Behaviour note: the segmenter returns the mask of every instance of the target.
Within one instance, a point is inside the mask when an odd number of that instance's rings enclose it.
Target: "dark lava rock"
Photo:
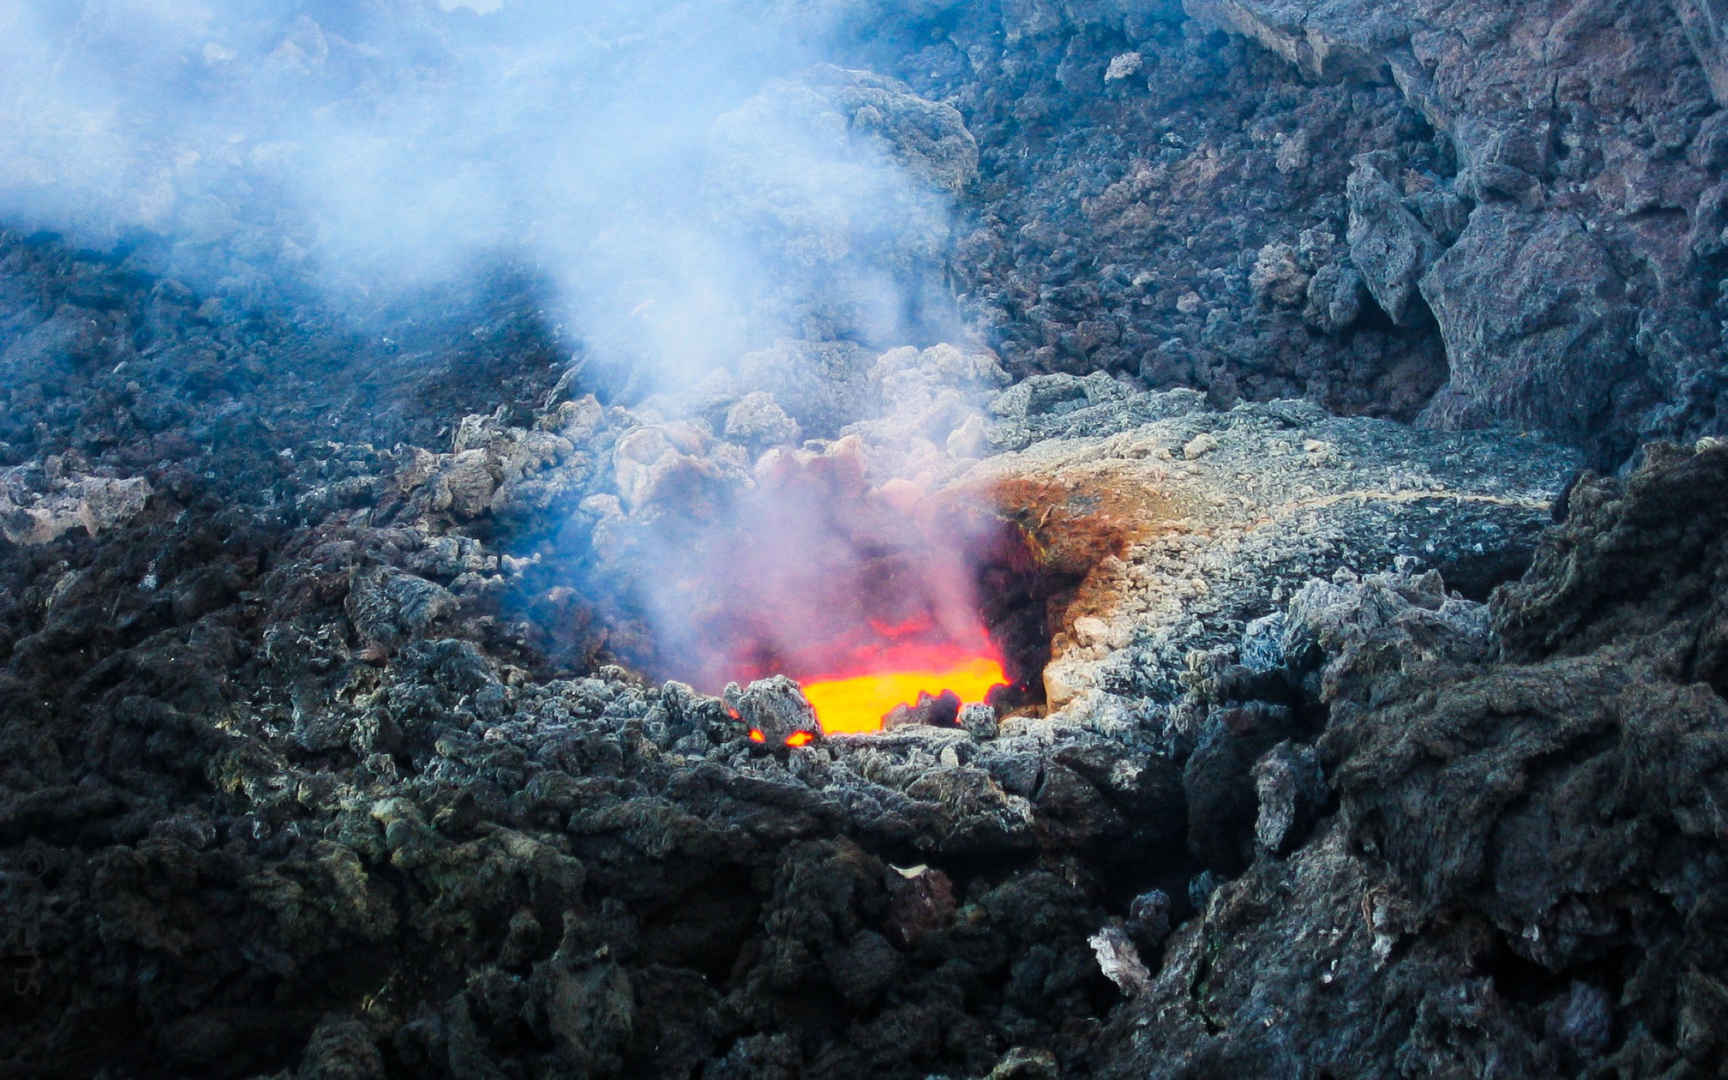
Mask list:
[[[1721,13],[1701,3],[1586,14],[1567,3],[1335,3],[1318,10],[1267,0],[1188,0],[1187,13],[1258,43],[1325,84],[1340,104],[1360,81],[1390,85],[1449,143],[1445,160],[1413,158],[1410,145],[1377,147],[1349,180],[1351,257],[1380,306],[1395,323],[1408,320],[1414,283],[1436,317],[1449,379],[1423,415],[1428,422],[1451,426],[1506,421],[1545,427],[1616,460],[1641,436],[1695,437],[1716,428],[1721,387],[1710,356],[1721,349],[1722,319],[1702,309],[1715,303],[1713,247],[1696,243],[1718,178],[1711,147],[1723,97]],[[1519,44],[1531,33],[1549,35],[1549,47],[1532,51]]]
[[[783,745],[789,737],[799,733],[820,733],[815,712],[796,682],[784,676],[754,681],[741,692],[734,684],[729,685],[722,699],[739,718],[743,727],[763,733],[769,745]]]
[[[1177,929],[1152,989],[1113,1019],[1105,1075],[1309,1074],[1372,1075],[1399,1067],[1434,1074],[1494,1060],[1518,1075],[1619,1068],[1638,1075],[1691,1074],[1721,1053],[1719,1011],[1728,959],[1717,946],[1724,909],[1706,885],[1723,866],[1719,740],[1728,712],[1709,657],[1723,570],[1717,491],[1728,454],[1716,446],[1689,453],[1655,447],[1640,470],[1619,481],[1586,475],[1577,507],[1544,540],[1530,573],[1482,606],[1448,596],[1435,580],[1391,575],[1313,585],[1288,613],[1293,635],[1311,634],[1328,656],[1316,685],[1331,714],[1317,747],[1341,810],[1285,859],[1258,858],[1208,899],[1203,916]]]
[[[1279,855],[1298,845],[1326,802],[1328,793],[1316,753],[1312,747],[1287,741],[1280,743],[1256,762],[1252,772],[1259,804],[1254,830],[1256,844],[1260,850]]]
[[[723,380],[670,390],[555,320],[550,285],[503,254],[457,282],[336,314],[309,281],[320,229],[272,219],[261,175],[205,200],[169,188],[174,215],[210,214],[204,239],[132,232],[103,248],[0,228],[0,1072],[18,1076],[492,1077],[1709,1075],[1728,1054],[1728,789],[1727,449],[1707,438],[1728,408],[1721,357],[1728,148],[1720,6],[1237,0],[882,4],[821,5],[844,65],[739,92],[702,198],[791,276],[757,299],[778,332],[730,355]],[[991,454],[1071,480],[1011,523],[1068,562],[1057,609],[1108,569],[1140,609],[1065,629],[1069,712],[962,710],[953,723],[783,746],[814,720],[795,683],[769,678],[721,698],[614,665],[667,651],[617,568],[688,557],[712,515],[758,482],[753,454],[826,454],[790,442],[847,431],[861,477],[866,443],[935,476]],[[425,30],[408,77],[438,80],[471,13],[315,5],[273,30],[270,96],[315,87],[351,105],[391,78],[364,43],[371,23]],[[895,162],[894,221],[833,230],[803,212],[835,191],[775,172],[782,121],[858,161]],[[1522,429],[1540,427],[1591,448],[1606,468],[1655,435],[1635,471],[1580,474],[1546,533],[1549,500],[1574,463]],[[1345,413],[1521,429],[1438,435],[1326,411]],[[669,59],[625,34],[601,76]],[[1135,528],[1086,534],[1066,526],[1096,510]],[[885,266],[908,287],[886,311],[873,273]],[[69,33],[101,37],[116,23],[70,13]],[[920,347],[878,354],[884,319]],[[606,214],[649,213],[652,192]],[[920,401],[910,421],[874,411]],[[237,99],[264,85],[233,72]]]
[[[918,701],[910,705],[905,704],[897,705],[884,719],[883,726],[887,729],[906,726],[957,727],[962,703],[958,695],[950,691],[943,691],[940,695],[932,696],[927,693],[920,693]]]

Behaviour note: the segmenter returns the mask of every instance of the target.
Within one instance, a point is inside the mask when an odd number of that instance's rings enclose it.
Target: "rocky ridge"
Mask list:
[[[1277,606],[1316,570],[1372,559],[1397,534],[1420,556],[1468,575],[1478,545],[1516,563],[1573,463],[1563,449],[1481,436],[1420,435],[1381,421],[1338,420],[1297,401],[1217,412],[1194,393],[1147,394],[1099,377],[1046,376],[1007,387],[990,354],[947,347],[877,357],[861,384],[882,415],[794,451],[790,424],[669,420],[552,387],[524,410],[471,415],[450,426],[447,449],[328,441],[269,456],[279,479],[262,490],[213,447],[184,467],[157,466],[144,507],[93,537],[82,529],[11,547],[5,835],[17,985],[15,1069],[459,1074],[481,1060],[507,1073],[760,1075],[778,1070],[979,1075],[1028,1060],[1084,1072],[1094,1036],[1137,960],[1259,849],[1292,850],[1328,802],[1310,746],[1320,718],[1277,667]],[[1124,521],[1092,521],[1094,533],[1161,523],[1158,541],[1096,551],[1100,594],[1148,595],[1113,612],[1075,613],[1055,673],[1089,688],[1051,715],[762,750],[716,698],[595,664],[629,646],[629,624],[566,581],[601,580],[627,567],[606,535],[700,511],[684,478],[752,484],[763,461],[857,455],[869,475],[1074,518],[1042,523],[1053,570],[1088,556],[1060,542],[1088,534],[1081,506],[1118,506]],[[92,473],[126,456],[124,440],[86,449]],[[1241,461],[1278,457],[1259,487],[1241,482]],[[788,415],[763,388],[751,416]],[[1482,568],[1481,589],[1510,571]]]

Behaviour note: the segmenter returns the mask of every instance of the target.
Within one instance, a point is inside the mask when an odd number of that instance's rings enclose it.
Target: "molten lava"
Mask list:
[[[862,442],[849,435],[822,452],[773,450],[757,461],[753,486],[732,501],[707,507],[717,519],[692,532],[643,540],[647,574],[641,595],[660,634],[649,669],[699,687],[748,686],[780,674],[798,682],[816,720],[781,703],[741,724],[751,741],[765,747],[812,745],[822,735],[881,731],[892,713],[896,723],[952,723],[958,706],[990,702],[1014,708],[1035,696],[1046,598],[1028,591],[1027,576],[1036,563],[1017,522],[968,495],[933,495],[902,479],[876,485]]]
[[[950,690],[965,704],[984,702],[991,688],[1010,682],[999,659],[987,656],[967,656],[951,648],[936,647],[891,649],[881,665],[859,673],[839,673],[802,681],[803,692],[815,710],[824,734],[873,732],[882,729],[885,716],[899,704],[914,705],[922,692],[933,697]]]

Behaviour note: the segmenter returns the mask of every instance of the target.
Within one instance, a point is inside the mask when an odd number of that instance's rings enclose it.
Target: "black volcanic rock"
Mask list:
[[[1727,220],[1722,6],[1346,0],[837,0],[793,13],[839,62],[730,92],[701,206],[785,268],[751,303],[798,324],[726,355],[722,374],[666,386],[556,307],[548,267],[508,245],[455,282],[371,293],[364,274],[308,277],[338,235],[275,205],[256,143],[183,159],[165,135],[145,164],[241,172],[181,192],[159,228],[73,237],[0,230],[0,1072],[10,1076],[504,1077],[1709,1075],[1728,1054],[1727,822],[1728,456],[1718,439]],[[627,668],[689,654],[666,630],[692,603],[645,611],[637,584],[693,564],[731,501],[797,465],[911,498],[965,498],[1023,545],[1028,565],[986,607],[1037,606],[1017,624],[1043,657],[1043,705],[959,710],[958,724],[783,743],[813,720],[795,683],[769,678],[727,697]],[[392,80],[441,82],[467,46],[510,52],[480,12],[380,0],[254,24],[270,60],[221,74],[223,93],[307,96],[361,114]],[[885,228],[850,217],[858,190],[772,159],[810,141],[902,171]],[[648,35],[606,37],[594,79],[666,76],[681,59]],[[568,109],[558,77],[532,61],[506,66],[532,108]],[[610,221],[649,216],[677,179],[591,210]],[[390,31],[414,40],[400,73],[370,43]],[[65,15],[75,38],[105,41],[119,22]],[[871,274],[901,275],[886,317]]]
[[[1201,918],[1177,931],[1153,991],[1115,1016],[1105,1075],[1197,1075],[1225,1069],[1271,1074],[1377,1075],[1397,1067],[1432,1073],[1492,1059],[1527,1075],[1615,1067],[1640,1075],[1687,1070],[1722,1053],[1715,1017],[1728,962],[1715,943],[1723,911],[1705,888],[1722,860],[1721,734],[1728,715],[1709,649],[1678,644],[1712,641],[1723,558],[1713,492],[1728,456],[1713,446],[1694,453],[1655,449],[1641,470],[1622,481],[1586,477],[1577,516],[1547,535],[1530,573],[1483,606],[1447,597],[1437,582],[1393,575],[1311,587],[1290,611],[1293,644],[1308,634],[1328,656],[1316,685],[1331,714],[1318,746],[1340,812],[1285,861],[1263,857],[1212,895]]]
[[[1703,313],[1716,302],[1714,249],[1698,242],[1696,222],[1709,215],[1720,167],[1711,148],[1722,102],[1720,13],[1706,3],[1591,12],[1566,4],[1487,3],[1313,4],[1188,0],[1184,8],[1199,18],[1256,41],[1343,93],[1356,81],[1391,83],[1452,146],[1455,168],[1436,172],[1396,157],[1400,188],[1372,212],[1352,181],[1352,234],[1410,234],[1409,214],[1437,195],[1469,211],[1469,221],[1422,277],[1420,290],[1437,317],[1451,377],[1424,417],[1445,427],[1508,420],[1547,428],[1617,459],[1641,436],[1695,437],[1716,427],[1721,318]],[[1375,256],[1352,239],[1352,253],[1370,284],[1404,307],[1403,294],[1387,291]]]

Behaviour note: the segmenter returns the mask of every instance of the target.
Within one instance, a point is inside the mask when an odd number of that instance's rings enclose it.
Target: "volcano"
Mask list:
[[[1728,41],[1718,0],[1616,5],[1565,0],[838,0],[832,3],[496,0],[8,0],[0,9],[0,1077],[281,1080],[695,1080],[1714,1075],[1728,1059],[1728,372]]]

